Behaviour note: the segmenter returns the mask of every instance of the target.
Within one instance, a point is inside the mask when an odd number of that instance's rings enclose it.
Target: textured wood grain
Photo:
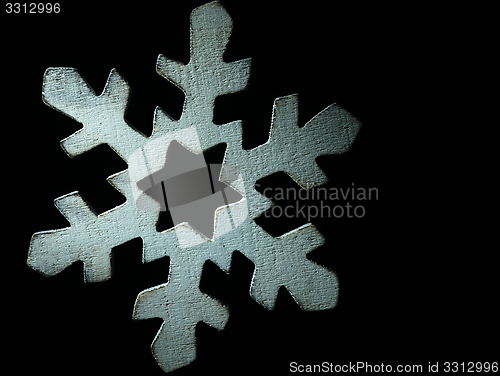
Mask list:
[[[143,261],[148,262],[167,256],[171,259],[167,283],[145,290],[138,295],[133,312],[133,319],[162,318],[163,323],[152,345],[153,355],[162,369],[169,372],[192,362],[196,357],[195,326],[200,321],[222,330],[228,319],[228,308],[199,290],[199,285],[204,261],[211,260],[225,272],[229,271],[232,252],[238,250],[255,263],[255,270],[250,289],[251,296],[266,309],[273,309],[279,287],[284,285],[303,310],[319,310],[336,306],[338,288],[336,274],[307,259],[306,254],[324,243],[324,238],[312,224],[307,224],[279,237],[272,237],[252,220],[271,206],[271,202],[255,190],[256,180],[279,171],[287,172],[301,187],[309,188],[325,183],[327,178],[315,161],[316,156],[343,153],[350,148],[360,128],[360,122],[346,111],[334,104],[319,113],[302,128],[298,127],[298,95],[277,98],[274,104],[269,139],[262,145],[250,150],[242,150],[242,129],[240,120],[217,127],[212,121],[215,97],[246,88],[250,72],[250,59],[226,63],[222,57],[232,29],[232,19],[217,1],[195,9],[191,15],[191,58],[187,66],[159,55],[157,63],[158,73],[183,90],[186,95],[182,117],[176,122],[159,107],[155,112],[153,134],[148,138],[130,127],[123,118],[131,89],[115,69],[111,71],[103,93],[98,97],[75,68],[50,68],[45,72],[43,84],[43,100],[48,105],[83,124],[83,128],[62,141],[61,145],[70,157],[83,153],[102,143],[108,143],[128,164],[128,169],[109,177],[108,181],[127,198],[125,203],[97,216],[76,191],[55,200],[55,205],[71,224],[68,228],[39,232],[32,236],[27,265],[47,276],[53,276],[80,259],[84,265],[85,282],[105,281],[111,277],[110,253],[113,247],[140,236],[143,241]],[[243,196],[240,202],[216,210],[214,238],[209,239],[186,223],[162,232],[156,232],[158,210],[143,210],[136,205],[140,192],[136,183],[148,173],[143,166],[148,165],[151,173],[163,166],[169,143],[175,140],[194,153],[200,153],[222,142],[228,144],[220,178]]]

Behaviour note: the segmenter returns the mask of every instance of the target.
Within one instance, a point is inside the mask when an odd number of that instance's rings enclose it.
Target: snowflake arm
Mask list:
[[[286,173],[302,187],[308,189],[326,183],[328,179],[315,161],[316,157],[323,155],[340,154],[349,150],[360,129],[361,123],[349,113],[336,104],[332,104],[315,116],[302,128],[298,128],[298,94],[277,98],[274,103],[270,134],[269,140],[262,149],[254,149],[260,153],[264,152],[273,156],[275,160],[280,162],[278,167],[272,166],[275,170],[279,168]]]
[[[264,239],[251,248],[241,250],[245,255],[254,262],[255,268],[250,289],[250,295],[260,304],[268,309],[273,309],[279,288],[283,285],[303,310],[321,310],[333,308],[337,304],[338,286],[336,275],[325,268],[307,259],[306,254],[324,244],[324,238],[312,224],[307,224],[276,238],[270,236],[258,226],[254,226],[253,230],[254,234],[258,234],[258,239]]]
[[[274,104],[269,138],[267,142],[251,150],[244,150],[240,147],[227,149],[223,164],[240,167],[244,178],[248,201],[252,204],[249,208],[249,215],[254,219],[273,204],[266,198],[255,190],[255,183],[260,179],[279,171],[284,171],[302,187],[308,189],[326,183],[327,177],[315,161],[316,157],[324,155],[345,153],[350,148],[360,129],[361,122],[339,106],[334,103],[316,115],[302,128],[298,128],[298,95],[294,94],[276,99]],[[225,181],[231,181],[232,175],[224,170],[221,174],[221,179]],[[274,163],[267,163],[270,159]]]
[[[164,320],[151,346],[152,353],[160,366],[165,372],[169,372],[192,362],[196,357],[196,342],[195,333],[196,325],[199,321],[203,321],[209,325],[219,330],[223,329],[227,322],[229,315],[228,309],[218,301],[201,292],[199,286],[204,260],[200,257],[192,257],[190,253],[185,252],[171,259],[168,282],[141,292],[137,297],[134,309],[133,319],[138,320],[153,318],[160,318]]]
[[[247,85],[250,72],[251,58],[227,63],[223,61],[223,54],[232,31],[232,19],[224,8],[217,2],[213,2],[192,10],[190,22],[190,62],[186,65],[168,58],[160,54],[157,61],[157,72],[184,91],[186,97],[182,117],[186,122],[201,123],[212,123],[213,116],[214,100],[218,96],[244,90]]]
[[[107,179],[114,187],[127,197],[127,202],[97,216],[77,191],[58,198],[54,200],[55,205],[70,223],[70,227],[56,230],[44,231],[33,234],[30,244],[27,263],[33,269],[47,276],[56,275],[76,261],[83,261],[85,282],[100,282],[111,278],[111,250],[115,247],[139,236],[147,237],[156,232],[155,225],[158,214],[154,213],[142,212],[134,205],[132,195],[130,191],[127,170],[113,175]]]
[[[61,141],[61,145],[67,154],[71,157],[81,154],[103,143],[107,143],[113,150],[125,160],[136,149],[145,142],[146,137],[128,125],[124,118],[130,91],[129,85],[114,68],[110,73],[107,82],[102,94],[97,96],[77,70],[73,68],[48,68],[44,74],[42,98],[46,104],[78,121],[83,124],[83,128]]]
[[[255,269],[249,294],[260,304],[268,309],[273,309],[279,287],[285,286],[303,310],[318,310],[332,308],[336,305],[337,297],[337,279],[334,273],[306,258],[307,254],[324,244],[324,238],[312,224],[307,224],[278,237],[273,237],[266,232],[252,220],[248,218],[243,224],[223,237],[217,242],[208,242],[207,258],[215,262],[209,255],[214,254],[224,254],[230,259],[231,254],[230,250],[238,250],[255,263]]]
[[[300,185],[305,188],[309,188],[323,184],[327,182],[327,177],[315,162],[315,158],[322,155],[339,154],[348,151],[360,128],[360,122],[346,111],[334,104],[319,113],[302,128],[298,128],[298,94],[277,98],[274,103],[269,139],[266,143],[250,150],[246,156],[250,161],[249,165],[254,166],[249,172],[251,182],[280,171],[284,171],[289,175]],[[274,163],[264,163],[267,159],[272,159]],[[231,158],[227,161],[231,165]]]

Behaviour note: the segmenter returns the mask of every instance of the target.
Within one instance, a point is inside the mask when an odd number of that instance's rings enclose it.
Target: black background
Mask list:
[[[208,261],[205,267],[200,288],[229,306],[230,317],[225,329],[219,332],[201,323],[197,327],[198,359],[174,374],[210,372],[233,374],[243,371],[287,373],[291,361],[301,364],[367,362],[374,364],[426,364],[438,361],[493,361],[497,326],[493,326],[495,300],[492,270],[486,267],[488,255],[464,240],[458,248],[455,239],[463,237],[449,224],[450,214],[442,210],[449,198],[437,194],[436,170],[427,169],[430,145],[419,138],[426,124],[413,125],[423,111],[431,118],[430,94],[419,91],[436,78],[428,75],[428,66],[436,63],[437,44],[429,43],[429,20],[413,9],[311,1],[305,2],[221,1],[233,19],[233,34],[224,57],[227,62],[252,57],[252,71],[248,91],[217,98],[213,122],[220,124],[239,119],[243,121],[243,148],[253,148],[267,140],[273,99],[285,95],[299,93],[301,126],[330,103],[338,103],[364,123],[352,150],[342,155],[317,158],[331,181],[324,187],[377,187],[380,199],[361,202],[366,208],[365,218],[325,218],[312,220],[328,242],[307,257],[333,270],[338,275],[340,292],[337,308],[320,312],[302,312],[285,289],[280,290],[274,312],[260,307],[248,294],[254,264],[235,251],[229,276]],[[113,278],[103,283],[84,284],[81,263],[76,263],[55,277],[45,278],[25,265],[31,234],[70,225],[52,204],[54,199],[77,189],[100,214],[125,200],[104,178],[128,166],[105,144],[73,159],[66,157],[58,142],[80,128],[80,124],[42,104],[41,97],[42,76],[47,67],[76,67],[97,93],[101,92],[111,69],[115,67],[133,88],[126,117],[130,124],[149,136],[155,107],[159,106],[176,119],[180,117],[184,94],[154,71],[158,53],[185,63],[189,62],[189,13],[204,1],[166,1],[159,4],[123,3],[111,7],[91,2],[61,6],[61,14],[5,15],[2,29],[4,112],[4,167],[8,226],[4,238],[4,327],[7,364],[25,371],[65,374],[76,372],[163,374],[148,349],[162,320],[131,321],[132,309],[138,292],[167,281],[168,258],[142,265],[140,238],[115,248]],[[285,219],[258,222],[275,237],[306,223],[305,219]],[[282,172],[260,182],[263,187],[292,187],[295,183]],[[433,190],[431,201],[424,195]]]

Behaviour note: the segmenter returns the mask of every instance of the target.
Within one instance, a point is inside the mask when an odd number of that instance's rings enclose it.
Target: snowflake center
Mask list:
[[[137,183],[137,187],[143,191],[146,195],[152,198],[160,205],[161,217],[158,221],[166,222],[165,215],[169,212],[173,226],[187,221],[194,228],[209,238],[213,238],[214,228],[214,214],[217,209],[241,201],[242,195],[223,182],[219,180],[220,172],[222,167],[222,163],[207,163],[206,158],[213,153],[197,154],[192,153],[176,141],[172,141],[168,148],[165,163],[161,169],[147,176]]]

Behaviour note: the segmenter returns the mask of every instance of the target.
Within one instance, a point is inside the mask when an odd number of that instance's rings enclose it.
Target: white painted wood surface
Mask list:
[[[110,255],[112,248],[137,237],[143,240],[143,261],[147,262],[167,256],[171,259],[167,283],[145,290],[138,295],[133,312],[133,319],[163,318],[164,322],[152,344],[152,353],[160,366],[166,373],[188,364],[196,358],[195,326],[200,321],[222,330],[228,319],[228,308],[200,291],[199,286],[203,264],[210,259],[228,273],[233,250],[238,250],[256,264],[250,290],[251,297],[268,309],[273,309],[279,286],[285,286],[303,310],[319,310],[336,306],[338,288],[335,274],[307,259],[306,254],[324,243],[324,238],[312,224],[307,224],[277,238],[272,237],[252,220],[271,206],[271,202],[255,190],[255,181],[278,171],[286,171],[301,187],[309,188],[324,184],[328,178],[314,161],[317,156],[343,153],[350,148],[360,128],[360,122],[346,111],[334,104],[319,113],[302,128],[298,128],[298,95],[277,98],[274,103],[269,141],[251,150],[242,150],[242,122],[236,121],[218,127],[212,122],[215,97],[219,95],[237,92],[246,87],[250,73],[250,59],[227,63],[221,59],[233,27],[231,17],[217,1],[194,9],[191,16],[191,59],[187,65],[159,56],[157,63],[157,72],[183,90],[186,95],[182,117],[176,122],[158,107],[155,112],[153,134],[148,138],[131,128],[124,119],[130,87],[115,69],[111,71],[103,93],[97,96],[75,68],[50,68],[45,72],[43,84],[43,99],[46,104],[82,123],[84,128],[60,142],[69,157],[83,153],[100,144],[106,143],[129,164],[129,168],[108,178],[109,182],[127,198],[125,203],[99,215],[93,213],[77,191],[55,199],[55,205],[71,224],[68,228],[39,232],[32,236],[27,264],[46,276],[56,275],[77,260],[83,261],[85,282],[105,281],[111,277]],[[190,240],[202,236],[186,222],[164,232],[155,231],[159,212],[142,210],[135,204],[136,169],[132,168],[134,152],[151,148],[155,141],[166,136],[169,141],[180,138],[197,154],[223,142],[227,144],[224,164],[238,167],[241,178],[235,179],[232,168],[222,169],[220,181],[233,182],[233,186],[245,199],[230,207],[217,210],[215,223],[224,221],[229,209],[232,220],[239,225],[207,241],[194,241],[186,248],[179,243],[179,237]]]

